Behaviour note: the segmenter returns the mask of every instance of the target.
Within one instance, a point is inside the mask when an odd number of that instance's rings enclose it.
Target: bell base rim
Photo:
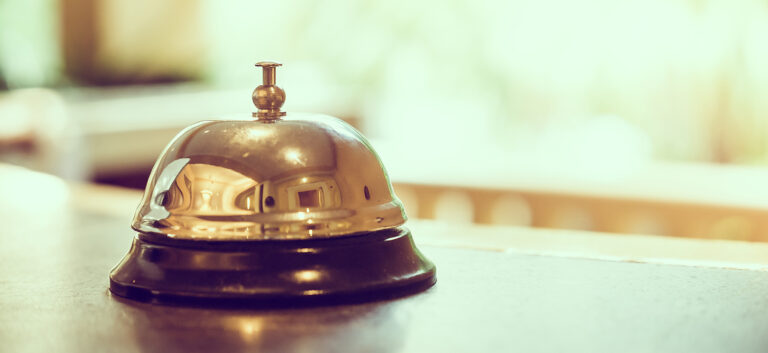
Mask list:
[[[170,240],[160,242],[152,241],[140,233],[134,240],[130,251],[110,275],[110,290],[113,295],[138,301],[165,304],[215,306],[285,307],[344,304],[399,298],[426,290],[436,283],[436,267],[418,251],[408,229],[401,227],[347,237],[285,242],[267,242],[261,246],[256,242],[242,246],[205,242],[195,243],[185,242],[177,244]]]

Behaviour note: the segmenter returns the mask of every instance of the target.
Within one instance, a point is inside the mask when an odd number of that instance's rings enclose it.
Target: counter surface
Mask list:
[[[0,171],[0,218],[3,224],[0,240],[0,340],[3,352],[81,352],[100,351],[123,352],[259,351],[272,352],[469,352],[509,351],[636,352],[764,352],[768,344],[768,274],[762,267],[736,266],[712,266],[640,261],[615,261],[600,257],[558,256],[491,245],[481,238],[474,242],[473,226],[460,227],[466,242],[441,241],[441,229],[452,229],[451,225],[429,226],[413,222],[414,235],[423,253],[438,265],[438,283],[426,292],[397,300],[350,305],[286,309],[220,309],[146,304],[118,298],[108,292],[108,274],[127,251],[134,233],[127,226],[136,193],[114,189],[69,185],[51,177],[6,168]],[[478,237],[506,238],[505,228],[478,229]],[[510,228],[510,238],[540,234],[547,231]],[[36,185],[34,191],[13,185]],[[568,241],[581,239],[583,232]]]

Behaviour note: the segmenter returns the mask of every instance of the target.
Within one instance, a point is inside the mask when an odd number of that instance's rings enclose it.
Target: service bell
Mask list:
[[[254,90],[252,99],[258,109],[249,120],[202,121],[181,131],[162,152],[151,173],[143,199],[134,216],[132,228],[138,232],[129,253],[110,275],[110,289],[114,294],[135,299],[159,301],[200,300],[230,300],[266,303],[335,300],[363,300],[407,294],[426,289],[435,283],[435,266],[420,253],[413,243],[410,231],[402,226],[407,218],[402,205],[395,195],[385,169],[374,150],[361,133],[339,119],[322,115],[285,113],[280,110],[287,96],[275,83],[278,63],[261,62],[256,64],[263,69],[263,83]]]

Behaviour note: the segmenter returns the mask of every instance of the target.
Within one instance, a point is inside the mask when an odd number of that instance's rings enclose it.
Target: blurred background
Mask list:
[[[411,217],[470,223],[495,224],[758,241],[768,241],[768,109],[768,8],[766,0],[721,1],[717,0],[567,1],[560,0],[384,1],[293,1],[289,2],[188,0],[0,0],[0,161],[51,173],[72,180],[141,188],[158,154],[179,130],[196,121],[219,118],[249,119],[253,110],[250,95],[262,78],[254,63],[266,59],[282,62],[277,83],[287,91],[285,110],[325,113],[345,119],[369,137],[384,161]]]

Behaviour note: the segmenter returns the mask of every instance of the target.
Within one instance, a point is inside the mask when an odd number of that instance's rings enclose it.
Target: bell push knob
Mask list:
[[[252,96],[253,103],[259,110],[252,115],[260,120],[274,120],[279,119],[287,114],[280,110],[285,101],[286,97],[284,90],[275,85],[276,81],[276,68],[283,65],[279,63],[266,61],[255,63],[255,66],[262,68],[263,74],[263,83],[254,90]]]

